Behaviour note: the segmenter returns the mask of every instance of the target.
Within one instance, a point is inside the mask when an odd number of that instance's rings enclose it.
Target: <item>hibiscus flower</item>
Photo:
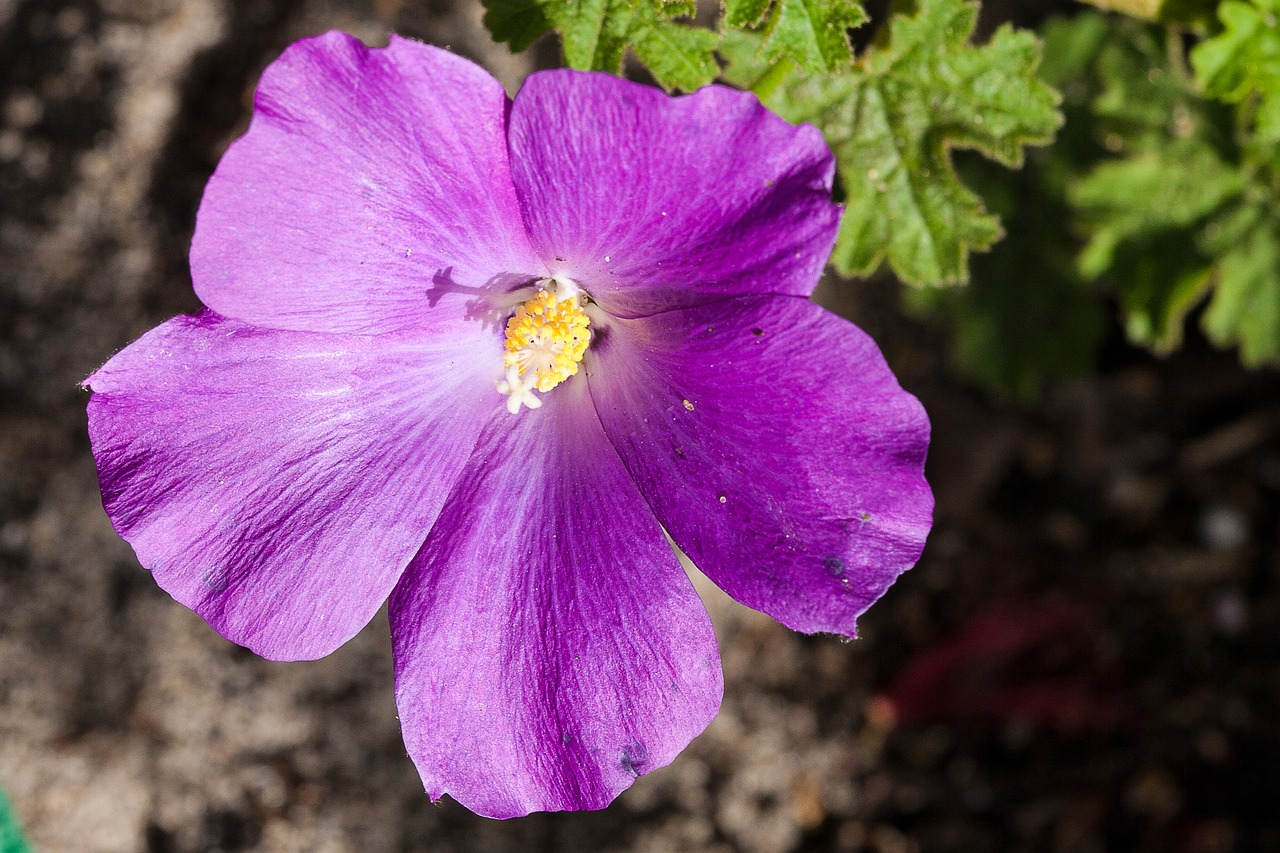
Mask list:
[[[156,327],[90,376],[89,428],[107,514],[161,586],[225,637],[273,660],[313,659],[330,653],[365,626],[388,598],[398,707],[406,744],[433,800],[446,792],[478,813],[501,818],[541,810],[604,807],[639,775],[667,764],[715,715],[723,688],[711,623],[663,532],[732,597],[800,631],[854,635],[856,619],[921,553],[933,503],[922,473],[929,425],[919,403],[900,388],[866,334],[808,301],[834,240],[840,209],[830,201],[833,161],[817,130],[786,124],[748,94],[715,85],[679,99],[611,76],[561,70],[532,74],[513,102],[483,69],[445,51],[395,37],[384,50],[332,32],[294,45],[263,73],[248,133],[230,147],[207,186],[190,251],[194,288],[207,310]]]

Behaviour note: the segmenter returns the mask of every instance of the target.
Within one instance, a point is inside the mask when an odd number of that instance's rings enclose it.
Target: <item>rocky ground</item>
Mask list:
[[[1248,372],[1197,342],[1165,362],[1113,345],[1099,379],[1054,387],[1032,408],[1007,407],[943,373],[934,331],[901,320],[888,285],[827,282],[823,293],[880,339],[905,385],[923,398],[936,428],[929,473],[939,495],[938,523],[923,561],[865,618],[859,642],[796,635],[703,585],[722,640],[727,693],[720,717],[673,765],[642,779],[607,811],[496,822],[474,817],[452,802],[429,804],[401,742],[392,699],[389,642],[382,617],[328,660],[269,664],[226,642],[154,585],[103,516],[85,434],[83,378],[118,348],[171,315],[196,309],[184,260],[201,188],[222,150],[243,128],[258,71],[292,39],[336,26],[379,44],[391,30],[447,45],[487,66],[513,91],[532,63],[555,61],[554,44],[521,58],[491,44],[474,3],[429,0],[0,0],[0,777],[38,850],[48,853],[243,851],[914,851],[1280,851],[1280,375]]]

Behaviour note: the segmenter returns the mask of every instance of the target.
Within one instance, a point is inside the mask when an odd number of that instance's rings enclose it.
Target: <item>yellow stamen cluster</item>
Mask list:
[[[580,306],[577,294],[564,297],[548,290],[540,290],[535,296],[519,306],[506,325],[504,363],[509,368],[516,368],[520,376],[532,380],[532,387],[545,393],[575,374],[590,342],[589,319]]]

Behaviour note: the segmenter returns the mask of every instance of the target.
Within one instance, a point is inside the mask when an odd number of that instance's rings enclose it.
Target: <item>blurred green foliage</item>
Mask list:
[[[1224,31],[1198,45],[1190,54],[1197,78],[1207,95],[1235,104],[1248,105],[1250,120],[1256,125],[1257,141],[1272,144],[1280,141],[1280,0],[1255,0],[1251,3],[1228,0],[1218,9]]]
[[[11,805],[2,789],[0,789],[0,853],[32,853],[32,849],[26,840]]]
[[[484,0],[493,35],[520,50],[545,32],[559,31],[568,65],[620,73],[627,48],[668,89],[690,90],[715,79],[755,91],[768,106],[791,121],[812,123],[823,131],[838,161],[838,197],[847,207],[831,262],[844,275],[865,276],[885,267],[908,285],[905,304],[950,324],[954,366],[989,386],[1017,398],[1033,397],[1048,379],[1085,375],[1092,370],[1112,312],[1130,341],[1162,354],[1180,346],[1192,321],[1218,346],[1236,348],[1246,365],[1280,364],[1280,0],[1088,0],[1099,7],[1044,21],[1035,33],[1001,25],[975,44],[977,5],[971,0],[895,0],[860,52],[852,50],[850,36],[868,17],[857,0],[726,0],[713,29],[687,0]]]
[[[1109,21],[1080,80],[1089,91],[1079,123],[1089,128],[1100,152],[1070,177],[1067,196],[1085,243],[1076,261],[1080,274],[1105,286],[1121,307],[1126,333],[1135,342],[1163,352],[1180,345],[1188,315],[1205,304],[1198,321],[1210,340],[1224,347],[1237,346],[1246,365],[1280,361],[1280,248],[1277,224],[1279,150],[1268,106],[1280,97],[1280,39],[1273,0],[1258,0],[1256,6],[1227,1],[1219,10],[1224,30],[1197,43],[1187,63],[1186,32],[1171,25],[1163,30],[1129,21]],[[1057,25],[1064,30],[1094,25],[1080,17]]]

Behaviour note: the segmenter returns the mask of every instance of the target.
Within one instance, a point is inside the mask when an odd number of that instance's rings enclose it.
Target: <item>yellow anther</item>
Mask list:
[[[532,378],[532,388],[545,393],[576,374],[590,341],[589,319],[580,306],[578,293],[563,294],[544,289],[518,307],[506,325],[504,363],[507,368],[515,368],[526,381]]]

